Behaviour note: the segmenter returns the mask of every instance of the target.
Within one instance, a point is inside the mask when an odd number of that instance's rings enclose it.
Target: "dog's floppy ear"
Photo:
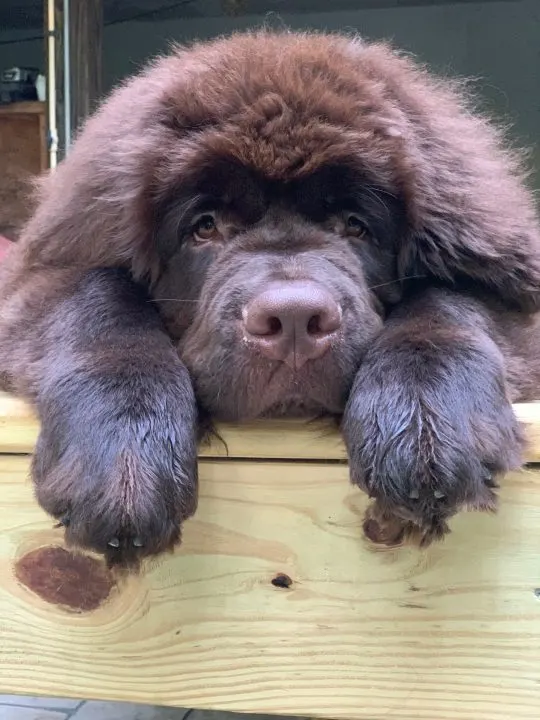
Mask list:
[[[540,309],[540,227],[533,194],[527,187],[526,176],[519,155],[506,149],[501,133],[472,109],[462,87],[439,81],[407,59],[396,55],[385,46],[372,46],[364,52],[371,68],[385,83],[401,122],[395,130],[397,145],[401,145],[400,161],[405,199],[410,212],[409,232],[398,252],[400,276],[422,275],[433,276],[451,282],[465,280],[494,293],[509,306],[527,310]]]

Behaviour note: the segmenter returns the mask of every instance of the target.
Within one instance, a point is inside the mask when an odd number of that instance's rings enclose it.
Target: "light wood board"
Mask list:
[[[14,564],[31,550],[59,543],[61,535],[36,505],[27,476],[29,459],[23,456],[0,456],[0,691],[133,701],[242,711],[379,720],[537,720],[540,715],[540,601],[534,592],[540,585],[540,473],[529,470],[506,479],[498,516],[467,514],[455,519],[449,540],[424,552],[411,548],[376,550],[361,537],[364,495],[348,486],[346,466],[296,463],[201,462],[201,505],[196,518],[186,524],[184,547],[137,578],[126,580],[97,611],[75,614],[43,600],[16,580]],[[284,572],[294,581],[290,589],[274,588],[271,579]]]
[[[18,563],[34,551],[62,545],[62,534],[36,504],[28,476],[29,458],[39,427],[25,403],[0,395],[0,692],[91,698],[252,712],[375,720],[536,720],[540,717],[540,469],[530,468],[504,480],[498,515],[462,514],[452,522],[453,532],[445,542],[423,551],[410,547],[382,550],[367,543],[360,530],[366,497],[348,484],[348,469],[341,461],[346,457],[338,434],[327,427],[307,427],[297,423],[264,424],[245,429],[219,428],[228,445],[229,459],[219,442],[201,451],[201,502],[196,518],[186,523],[183,546],[174,555],[151,563],[139,577],[120,581],[107,599],[90,612],[77,612],[40,597],[17,577]],[[540,459],[540,404],[516,406],[518,417],[525,422],[530,441],[529,461]],[[271,585],[281,572],[293,579],[288,590]]]
[[[201,446],[200,456],[204,458],[250,458],[275,459],[346,460],[346,452],[335,426],[322,422],[288,421],[265,421],[246,426],[225,425],[217,428],[221,440],[215,438],[210,444]],[[38,435],[39,425],[32,410],[25,402],[0,392],[0,453],[31,453]],[[527,462],[540,462],[540,402],[513,405],[518,418],[526,427],[528,442],[526,457]]]

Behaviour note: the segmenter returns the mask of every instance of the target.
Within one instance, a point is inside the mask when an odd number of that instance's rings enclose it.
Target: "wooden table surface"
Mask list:
[[[452,522],[453,534],[443,543],[424,551],[409,547],[379,550],[362,538],[361,520],[365,505],[363,493],[349,486],[342,445],[336,435],[325,428],[276,423],[243,430],[223,428],[230,458],[218,442],[201,456],[201,503],[196,518],[186,523],[184,545],[175,555],[153,563],[140,577],[116,582],[96,560],[87,557],[87,567],[75,582],[78,558],[62,550],[61,534],[36,504],[28,477],[29,457],[38,429],[32,413],[18,401],[0,396],[0,692],[94,698],[243,711],[376,720],[538,720],[540,716],[540,471],[532,467],[505,479],[498,515],[463,514]],[[531,461],[540,460],[540,405],[516,406],[517,413],[528,425]],[[293,580],[288,589],[271,583],[282,574]]]

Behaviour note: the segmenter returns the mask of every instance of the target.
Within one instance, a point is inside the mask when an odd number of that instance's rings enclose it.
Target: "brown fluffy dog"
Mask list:
[[[533,398],[540,383],[540,239],[534,206],[517,159],[502,147],[496,131],[472,113],[458,92],[384,46],[336,36],[255,32],[175,51],[117,90],[86,125],[67,160],[43,182],[38,208],[3,270],[1,290],[0,365],[4,387],[34,403],[43,425],[33,461],[33,476],[41,505],[64,523],[68,540],[104,553],[110,562],[128,566],[179,541],[181,522],[195,511],[197,495],[196,440],[202,414],[234,422],[279,415],[329,415],[340,418],[350,457],[351,478],[376,500],[365,529],[387,542],[414,531],[426,542],[447,532],[446,520],[461,507],[493,508],[497,476],[521,464],[522,439],[510,402]]]

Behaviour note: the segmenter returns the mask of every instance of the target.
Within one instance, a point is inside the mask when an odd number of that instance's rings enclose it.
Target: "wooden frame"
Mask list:
[[[38,127],[38,134],[40,141],[40,151],[39,166],[35,170],[40,173],[48,168],[47,142],[46,103],[35,101],[27,101],[25,102],[18,102],[4,105],[0,105],[0,117],[15,117],[20,116],[27,117],[31,117],[35,116]]]
[[[38,101],[30,101],[0,105],[0,233],[12,239],[16,236],[20,227],[28,218],[31,206],[29,195],[33,178],[45,170],[48,166],[47,133],[46,104]]]
[[[221,428],[230,455],[219,441],[201,451],[201,503],[196,518],[186,523],[183,547],[173,556],[155,562],[139,576],[115,581],[96,559],[69,554],[62,547],[61,533],[37,506],[28,477],[29,457],[39,429],[32,412],[18,400],[0,395],[0,692],[108,699],[242,711],[377,720],[537,720],[540,715],[540,471],[533,466],[504,480],[499,511],[497,515],[462,514],[452,522],[453,532],[445,542],[423,551],[410,547],[378,550],[361,536],[365,496],[348,484],[343,445],[330,428],[290,423],[265,424],[245,429]],[[540,461],[540,404],[515,406],[530,438],[529,461]]]

